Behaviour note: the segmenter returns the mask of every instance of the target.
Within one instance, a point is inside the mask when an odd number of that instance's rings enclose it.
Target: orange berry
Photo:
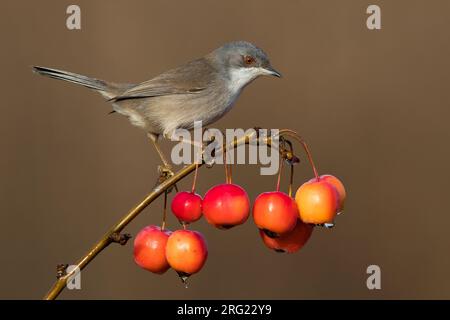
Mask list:
[[[327,181],[314,179],[307,182],[300,186],[296,193],[295,200],[298,206],[300,218],[304,223],[320,224],[333,222],[338,208],[339,195],[335,187]]]
[[[344,205],[346,197],[346,191],[344,186],[342,182],[336,177],[335,176],[326,174],[327,175],[321,175],[319,180],[323,180],[333,185],[337,191],[339,196],[338,214],[342,212],[344,208]]]
[[[166,251],[166,257],[170,266],[181,275],[185,276],[189,276],[201,270],[207,258],[208,252],[206,243],[203,237],[199,232],[187,230],[177,230],[171,234],[167,242]]]
[[[170,267],[166,259],[166,245],[171,232],[168,230],[161,230],[160,227],[151,225],[143,228],[137,235],[134,241],[134,260],[140,267],[154,273],[161,274],[165,273]]]

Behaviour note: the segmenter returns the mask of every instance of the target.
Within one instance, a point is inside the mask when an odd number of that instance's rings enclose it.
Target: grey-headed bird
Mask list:
[[[147,81],[137,84],[119,84],[105,81],[61,70],[37,66],[33,67],[35,72],[49,77],[79,84],[99,92],[103,96],[112,103],[113,111],[127,117],[132,124],[146,131],[148,136],[154,145],[164,165],[164,169],[171,173],[170,165],[158,144],[158,138],[162,135],[169,138],[177,128],[192,129],[195,121],[202,121],[202,125],[206,126],[216,121],[226,114],[234,104],[245,86],[258,77],[264,75],[281,77],[280,73],[273,68],[265,52],[251,43],[243,41],[239,41],[226,44],[203,57],[192,61],[163,73]]]

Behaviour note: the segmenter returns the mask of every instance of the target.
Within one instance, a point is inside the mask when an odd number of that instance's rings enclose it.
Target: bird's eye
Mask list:
[[[248,66],[249,66],[255,63],[255,58],[251,56],[244,56],[244,64]]]

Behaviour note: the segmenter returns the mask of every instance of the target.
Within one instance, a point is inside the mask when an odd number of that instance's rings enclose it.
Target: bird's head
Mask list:
[[[263,50],[248,42],[242,41],[237,42],[231,42],[213,51],[210,55],[213,60],[219,65],[221,72],[225,73],[225,77],[229,80],[231,85],[237,89],[241,89],[256,78],[260,76],[267,75],[278,77],[282,75],[272,67],[268,57]]]

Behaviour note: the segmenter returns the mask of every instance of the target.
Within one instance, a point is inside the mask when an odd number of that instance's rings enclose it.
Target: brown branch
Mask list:
[[[96,256],[113,242],[117,242],[124,245],[129,238],[128,234],[121,235],[121,231],[147,207],[151,203],[185,177],[195,170],[197,165],[199,168],[203,163],[198,164],[194,163],[183,168],[173,175],[158,185],[138,204],[117,222],[76,264],[79,270],[83,270]],[[56,281],[45,296],[44,300],[55,300],[65,287],[68,279],[78,270],[75,268],[70,272],[66,272],[66,268],[58,270],[58,276]],[[238,139],[236,139],[229,145],[223,147],[222,153],[230,148],[235,148],[239,145],[248,143],[251,139],[256,138],[254,133],[250,133]],[[312,164],[312,160],[306,145],[297,133],[291,130],[284,129],[279,131],[279,136],[287,135],[296,138],[304,147]],[[271,139],[269,135],[265,139],[264,143],[269,146],[271,145]],[[295,157],[293,154],[288,152],[287,157]],[[285,152],[285,150],[278,150],[281,152]]]

